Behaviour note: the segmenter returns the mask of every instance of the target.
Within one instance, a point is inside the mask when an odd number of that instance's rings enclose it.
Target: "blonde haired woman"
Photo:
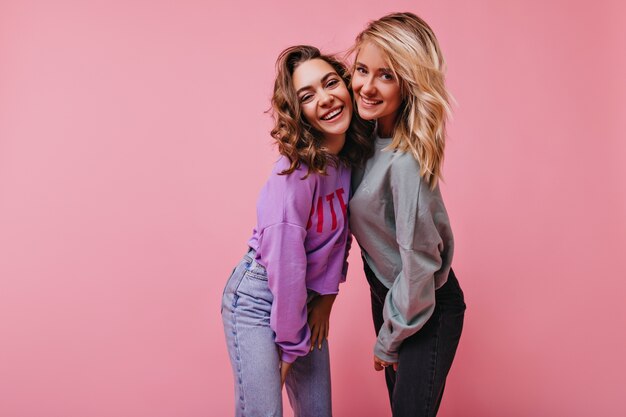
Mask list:
[[[375,152],[364,168],[353,172],[353,197],[350,203],[350,227],[362,250],[365,272],[371,291],[372,312],[377,338],[374,350],[374,368],[385,371],[387,387],[394,416],[436,416],[440,404],[447,375],[453,361],[462,330],[465,307],[463,293],[452,270],[453,238],[448,217],[438,186],[441,175],[450,98],[444,84],[444,60],[437,40],[432,30],[422,19],[411,13],[395,13],[372,22],[356,37],[354,70],[352,85],[358,112],[363,119],[376,121]]]

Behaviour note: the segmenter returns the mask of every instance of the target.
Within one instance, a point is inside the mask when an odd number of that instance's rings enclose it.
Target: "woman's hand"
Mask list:
[[[397,371],[398,363],[387,362],[374,355],[374,369],[377,371],[381,371],[387,367],[389,366],[393,366],[394,371]]]
[[[326,295],[320,295],[313,299],[308,305],[308,322],[311,333],[311,352],[316,345],[321,350],[323,340],[328,338],[329,330],[329,319],[333,303],[336,297],[336,294],[330,294]]]
[[[281,387],[284,386],[287,374],[292,364],[284,361],[281,361],[280,374],[281,372]]]

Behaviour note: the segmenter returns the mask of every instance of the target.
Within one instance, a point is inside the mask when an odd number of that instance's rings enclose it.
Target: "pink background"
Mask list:
[[[277,155],[270,141],[268,109],[277,52],[292,44],[311,43],[331,52],[345,50],[367,21],[392,11],[414,11],[431,23],[439,37],[449,64],[449,85],[458,102],[450,130],[443,190],[457,238],[455,267],[468,301],[465,329],[439,416],[625,416],[626,327],[624,250],[626,246],[626,80],[626,8],[621,1],[358,1],[262,2],[168,1],[2,1],[0,7],[0,413],[2,417],[162,417],[231,416],[234,390],[219,315],[221,291],[229,272],[242,255],[254,222],[256,196]],[[335,307],[331,331],[335,416],[389,416],[382,374],[374,373],[371,362],[373,336],[367,288],[356,249],[350,274]]]

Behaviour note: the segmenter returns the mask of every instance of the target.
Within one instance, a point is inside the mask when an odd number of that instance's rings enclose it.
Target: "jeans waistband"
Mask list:
[[[250,247],[248,251],[244,256],[243,259],[248,265],[246,270],[254,272],[258,274],[266,274],[265,267],[256,261],[256,251]]]
[[[246,262],[251,262],[255,259],[256,253],[256,252],[254,249],[250,248],[248,248],[248,252],[244,255],[244,260],[248,261]]]
[[[370,286],[370,289],[383,303],[389,290],[377,277],[369,265],[364,257],[362,257],[366,278]],[[436,290],[435,293],[437,299],[444,297],[449,297],[450,295],[463,297],[463,294],[457,279],[451,267],[449,273],[446,283]]]

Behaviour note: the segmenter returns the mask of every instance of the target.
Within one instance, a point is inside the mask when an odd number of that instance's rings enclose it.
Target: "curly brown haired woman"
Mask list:
[[[282,416],[282,383],[286,384],[290,402],[297,416],[331,417],[330,367],[327,341],[329,316],[333,302],[346,273],[346,260],[349,238],[347,207],[350,191],[351,168],[368,155],[368,140],[360,132],[364,125],[354,118],[348,75],[345,66],[311,46],[297,46],[285,50],[277,60],[277,74],[272,102],[275,122],[272,132],[281,155],[260,195],[257,205],[257,224],[248,243],[248,252],[233,272],[224,291],[222,307],[223,323],[235,381],[236,416]]]

